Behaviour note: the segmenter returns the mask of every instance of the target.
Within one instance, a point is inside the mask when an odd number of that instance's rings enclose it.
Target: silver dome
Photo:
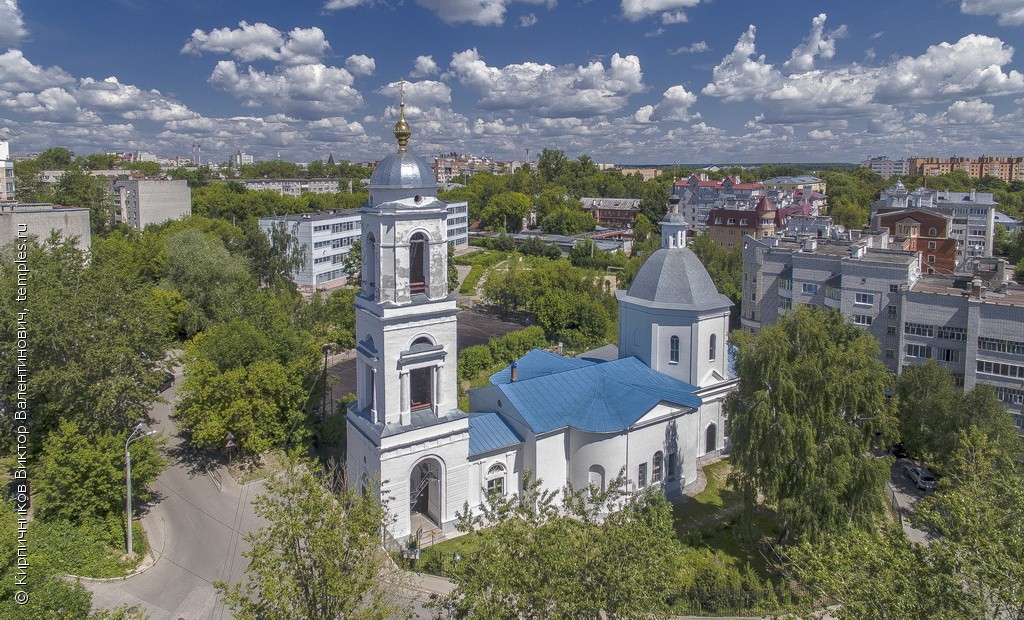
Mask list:
[[[627,292],[620,291],[619,299],[647,307],[702,311],[718,310],[732,307],[732,302],[718,291],[706,269],[695,254],[687,248],[663,248],[654,252],[642,266]]]
[[[373,188],[385,189],[422,188],[437,189],[437,184],[433,169],[421,158],[405,152],[389,154],[375,168],[369,180],[368,187]]]

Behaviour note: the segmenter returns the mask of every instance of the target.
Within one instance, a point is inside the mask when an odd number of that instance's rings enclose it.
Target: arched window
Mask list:
[[[717,334],[711,334],[709,342],[709,361],[713,361],[716,359],[717,351]]]
[[[654,455],[653,459],[652,482],[655,483],[660,483],[663,479],[664,458],[662,451],[657,451]]]
[[[376,287],[376,261],[377,251],[375,238],[372,233],[367,233],[363,250],[362,273],[362,284],[364,293],[368,295],[374,295]]]
[[[604,468],[599,465],[594,465],[589,468],[588,485],[602,492],[604,491]]]
[[[489,493],[495,493],[500,496],[505,495],[505,483],[506,469],[502,464],[496,463],[489,468],[486,477],[486,488]]]
[[[417,232],[410,238],[410,291],[412,294],[425,293],[427,285],[426,279],[429,272],[428,265],[428,245],[426,236],[422,233]]]
[[[705,453],[709,453],[714,452],[717,448],[717,426],[713,423],[706,428],[706,440]]]
[[[679,357],[680,341],[678,336],[672,336],[670,340],[669,363],[679,363]]]

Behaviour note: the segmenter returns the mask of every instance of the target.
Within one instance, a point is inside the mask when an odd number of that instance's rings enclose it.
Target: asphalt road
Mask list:
[[[223,492],[202,469],[207,463],[182,444],[170,415],[181,376],[180,369],[176,374],[176,383],[162,395],[169,403],[157,403],[150,412],[155,420],[153,427],[167,436],[171,464],[158,478],[154,488],[159,497],[146,508],[142,519],[156,560],[154,564],[143,572],[123,580],[82,581],[93,594],[94,608],[110,608],[122,605],[134,606],[143,610],[154,620],[217,620],[231,617],[230,611],[222,605],[212,584],[216,581],[237,582],[243,574],[246,562],[240,554],[248,548],[241,536],[261,525],[248,502],[264,491],[260,482],[240,486],[220,467]]]
[[[487,343],[491,338],[503,336],[524,327],[520,324],[501,320],[494,315],[471,311],[463,311],[458,314],[457,350],[461,350],[467,347]],[[332,394],[335,401],[345,394],[356,392],[355,359],[348,359],[328,368],[328,372],[331,376]]]
[[[926,544],[931,540],[932,535],[925,531],[916,528],[911,525],[909,520],[917,502],[927,494],[919,490],[906,473],[906,465],[911,462],[906,459],[900,459],[895,461],[891,467],[891,480],[889,486],[890,499],[895,498],[902,518],[903,528],[911,541]]]

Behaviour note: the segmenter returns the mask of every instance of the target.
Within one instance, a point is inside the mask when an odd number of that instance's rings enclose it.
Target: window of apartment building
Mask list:
[[[779,289],[785,290],[792,291],[793,286],[793,282],[789,279],[784,278],[779,280]]]
[[[929,250],[933,250],[937,248],[937,242],[933,241],[929,241],[928,244],[928,248]]]
[[[783,310],[788,310],[792,309],[792,300],[788,298],[781,298],[779,301],[779,308]]]
[[[323,241],[315,242],[314,245],[314,249],[319,249],[324,248],[330,246],[332,242],[329,240],[327,241]]]
[[[736,223],[736,218],[728,218],[728,225],[735,225]]]
[[[748,220],[744,218],[740,220],[740,225],[743,226],[747,226],[748,224]]]
[[[935,255],[928,255],[927,258],[927,263],[932,264],[934,264],[936,259]]]
[[[855,293],[855,304],[862,305],[866,305],[873,306],[875,297],[874,294],[866,293]]]
[[[929,229],[929,236],[933,236],[932,237],[936,236],[937,232],[936,227],[935,229],[934,227]],[[930,242],[930,249],[934,243],[935,242]]]
[[[892,325],[888,325],[890,326],[887,326],[886,331],[887,335],[891,336],[895,336],[896,334],[896,326]]]
[[[888,305],[887,308],[887,316],[892,319],[897,317],[897,307],[894,305]]]
[[[895,358],[895,354],[894,349],[886,349],[885,354],[885,358],[888,359],[893,359]]]
[[[933,337],[935,328],[931,325],[906,322],[904,325],[904,333],[910,335]]]
[[[961,363],[962,351],[955,349],[938,348],[938,358],[940,361],[954,363]]]
[[[1010,341],[984,337],[978,337],[978,346],[980,350],[992,351],[1017,355],[1024,355],[1024,342]]]
[[[1024,366],[1020,366],[1011,364],[1006,364],[981,360],[977,360],[977,371],[981,373],[990,374],[1008,377],[1020,378],[1024,378]]]
[[[872,324],[873,318],[871,315],[853,314],[853,323],[857,325],[868,326]]]
[[[756,301],[757,293],[756,295],[756,290],[751,290],[750,293],[750,301]]]
[[[715,218],[715,225],[721,225],[722,223],[722,218]]]
[[[941,339],[960,341],[966,341],[966,328],[945,326],[940,326],[937,330],[937,337]]]
[[[319,257],[314,259],[314,264],[322,264],[331,262],[331,256],[326,256],[324,257]]]
[[[1016,388],[1000,386],[995,386],[996,397],[1005,404],[1010,405],[1024,405],[1024,390]]]
[[[802,283],[802,290],[804,294],[812,294],[812,295],[817,293],[819,289],[819,285],[815,283]]]
[[[325,232],[330,230],[330,225],[318,225],[313,227],[313,232]]]
[[[906,344],[906,356],[911,357],[929,359],[931,358],[931,347],[926,345],[910,344]]]
[[[889,287],[889,292],[891,293],[895,293],[899,292],[899,285],[897,284],[890,284]]]

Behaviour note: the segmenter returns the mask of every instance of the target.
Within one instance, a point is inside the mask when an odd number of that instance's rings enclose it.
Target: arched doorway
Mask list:
[[[605,490],[604,486],[605,472],[604,468],[599,465],[593,465],[589,468],[588,477],[588,485],[601,492]]]
[[[429,457],[422,460],[415,465],[410,476],[410,512],[420,514],[437,527],[441,527],[442,500],[441,495],[443,471],[440,461],[434,457]]]
[[[706,440],[705,453],[709,453],[714,452],[717,448],[717,426],[713,423],[706,428]]]

